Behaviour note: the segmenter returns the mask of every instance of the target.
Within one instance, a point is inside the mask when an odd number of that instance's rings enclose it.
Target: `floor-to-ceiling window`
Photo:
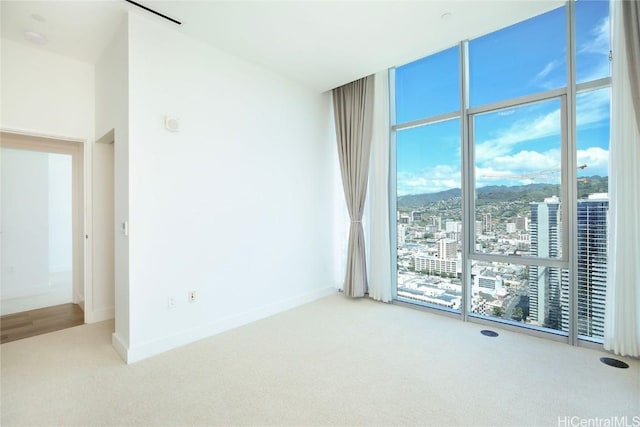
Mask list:
[[[392,127],[396,185],[395,192],[396,299],[459,314],[463,318],[489,319],[576,339],[601,340],[606,289],[606,259],[610,76],[609,59],[609,5],[607,1],[577,1],[524,21],[394,69],[392,73],[393,108]]]

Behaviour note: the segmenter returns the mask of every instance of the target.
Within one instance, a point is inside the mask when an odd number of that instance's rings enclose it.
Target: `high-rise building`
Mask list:
[[[482,215],[482,233],[491,233],[492,229],[492,222],[491,215],[492,214],[488,213]]]
[[[482,235],[483,233],[483,228],[482,221],[475,220],[475,226],[476,234],[478,235]]]
[[[579,199],[577,205],[577,278],[578,300],[578,335],[602,338],[604,329],[604,315],[606,294],[607,266],[608,195],[605,193],[591,194],[587,199]],[[563,323],[568,324],[568,313],[563,313]],[[562,285],[568,288],[568,281]]]
[[[441,217],[439,216],[430,216],[429,219],[429,225],[435,226],[437,230],[441,230],[442,226],[441,225]]]
[[[516,230],[521,231],[526,231],[528,228],[528,218],[519,216],[518,216],[511,218],[510,222],[514,223],[516,226]]]
[[[406,240],[406,225],[400,224],[398,224],[397,231],[397,246],[401,246],[405,244]]]
[[[445,259],[457,259],[457,242],[452,239],[445,239],[447,238],[438,240],[438,258]]]
[[[455,241],[461,242],[462,234],[462,221],[446,221],[445,224],[446,237],[450,239],[457,240]]]
[[[577,201],[577,266],[576,283],[578,298],[577,323],[579,336],[603,338],[607,272],[607,249],[608,199],[606,193],[598,193]],[[543,266],[531,266],[529,272],[530,322],[558,330],[569,331],[569,311],[570,275],[568,270]],[[559,237],[559,203],[556,199],[545,199],[545,203],[531,203],[531,220],[530,225],[531,255],[554,258],[560,256],[561,243]]]
[[[452,275],[456,275],[460,272],[459,263],[456,258],[448,259],[443,259],[432,255],[420,254],[416,254],[414,257],[415,272],[426,272],[430,274],[436,274],[447,273]]]
[[[556,267],[533,265],[529,267],[529,318],[532,323],[554,329],[560,329],[562,325],[560,269]],[[560,227],[560,202],[558,197],[554,196],[543,201],[530,203],[531,213],[531,218],[529,226],[530,238],[530,256],[545,258],[558,258],[561,254]]]

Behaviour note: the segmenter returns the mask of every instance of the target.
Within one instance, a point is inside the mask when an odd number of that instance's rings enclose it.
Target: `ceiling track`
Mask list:
[[[182,25],[182,22],[168,16],[148,7],[137,2],[130,0],[125,0],[126,2],[136,6],[158,16],[174,23],[178,25]]]

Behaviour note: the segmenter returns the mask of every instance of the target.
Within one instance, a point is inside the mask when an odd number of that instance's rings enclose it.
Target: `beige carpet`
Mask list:
[[[640,421],[640,361],[624,358],[632,367],[624,370],[604,366],[598,359],[606,354],[502,330],[499,338],[482,337],[480,326],[410,309],[335,295],[281,314],[130,365],[124,365],[110,345],[112,322],[83,326],[1,345],[1,426],[20,425],[172,425],[291,425],[295,426],[336,425],[531,426],[535,425],[570,426],[581,420],[597,419]]]

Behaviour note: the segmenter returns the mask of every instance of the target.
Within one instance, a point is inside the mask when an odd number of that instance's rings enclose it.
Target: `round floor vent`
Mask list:
[[[607,357],[603,357],[599,360],[603,363],[609,366],[625,369],[630,367],[628,364],[620,360],[612,358]]]
[[[485,336],[492,337],[496,337],[500,335],[496,332],[491,330],[481,330],[481,334]]]

